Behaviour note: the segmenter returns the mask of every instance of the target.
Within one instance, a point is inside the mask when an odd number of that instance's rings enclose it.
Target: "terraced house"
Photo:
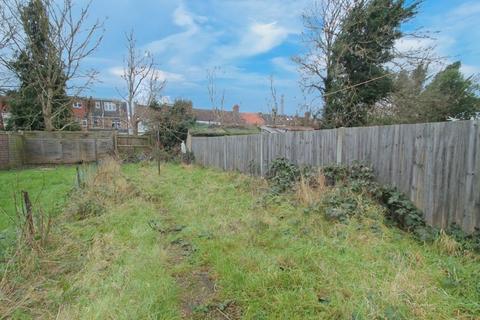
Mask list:
[[[83,131],[96,130],[116,130],[120,132],[127,132],[128,128],[127,123],[127,106],[125,102],[113,99],[100,99],[91,97],[89,98],[72,98],[71,107],[74,120],[78,122]],[[6,121],[10,115],[8,100],[8,98],[4,96],[0,96],[0,130],[4,130],[6,126]]]
[[[83,98],[73,100],[72,105],[72,109],[75,120],[79,122],[83,130],[117,130],[121,132],[127,132],[128,128],[127,106],[125,102],[117,100],[111,99]]]

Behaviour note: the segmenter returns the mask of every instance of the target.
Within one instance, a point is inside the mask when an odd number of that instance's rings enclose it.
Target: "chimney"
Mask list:
[[[311,112],[307,111],[308,112],[305,112],[304,116],[306,120],[309,120],[311,116]]]
[[[237,114],[239,113],[240,106],[237,104],[236,103],[233,107],[233,112]]]

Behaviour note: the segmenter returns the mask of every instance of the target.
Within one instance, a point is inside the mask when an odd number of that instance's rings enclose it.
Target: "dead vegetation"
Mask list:
[[[301,204],[308,207],[320,201],[322,197],[328,190],[326,179],[321,169],[316,170],[311,177],[307,177],[304,175],[301,176],[299,182],[297,182],[295,189],[295,193],[297,201]]]
[[[49,302],[49,297],[52,293],[46,290],[51,284],[62,280],[65,275],[79,270],[85,257],[80,253],[84,251],[86,244],[76,240],[69,230],[66,224],[55,221],[49,212],[45,212],[36,202],[32,202],[27,191],[21,191],[21,203],[18,196],[14,197],[17,204],[16,224],[17,234],[16,247],[8,259],[7,263],[3,265],[0,283],[0,316],[7,318],[21,315],[23,310],[27,310],[35,304],[36,318],[54,318],[55,304]],[[114,158],[106,158],[97,167],[85,166],[77,169],[77,183],[79,187],[72,192],[70,201],[66,210],[66,215],[81,219],[102,214],[108,206],[118,204],[135,194],[134,189],[122,173],[120,165]]]
[[[77,168],[77,185],[80,187],[72,195],[71,201],[66,211],[69,215],[80,219],[84,219],[90,216],[97,216],[103,214],[108,205],[120,203],[126,199],[135,195],[134,187],[128,181],[121,171],[121,164],[111,156],[102,160],[97,167],[86,165]]]

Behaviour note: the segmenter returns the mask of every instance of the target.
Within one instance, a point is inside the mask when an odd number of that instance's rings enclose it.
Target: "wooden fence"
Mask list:
[[[282,156],[299,165],[321,166],[335,163],[350,164],[355,161],[364,162],[372,166],[378,179],[381,183],[394,186],[404,193],[424,212],[426,221],[433,226],[445,227],[454,222],[468,232],[480,227],[480,121],[460,121],[456,122],[352,128],[344,128],[311,132],[296,132],[242,136],[218,137],[192,137],[192,148],[197,162],[203,165],[261,175],[265,174],[271,161]]]
[[[24,164],[28,165],[49,164],[72,164],[82,162],[92,162],[114,152],[113,132],[45,132],[39,131],[37,132],[23,132],[24,156]]]
[[[115,138],[115,146],[118,152],[124,152],[151,151],[152,147],[152,142],[150,136],[135,136],[115,135],[114,140]]]
[[[0,132],[0,169],[5,169],[16,168],[22,165],[24,157],[23,150],[23,140],[21,136],[17,134],[13,133],[4,132]]]
[[[63,164],[73,164],[83,162],[94,162],[110,154],[143,150],[147,151],[151,149],[150,138],[142,136],[123,136],[111,131],[73,132],[56,132],[31,131],[27,132],[0,132],[0,169],[7,169],[16,168],[26,165]]]

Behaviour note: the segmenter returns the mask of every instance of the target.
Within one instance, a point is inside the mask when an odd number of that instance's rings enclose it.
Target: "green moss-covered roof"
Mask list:
[[[198,125],[190,129],[190,134],[193,136],[221,136],[238,135],[242,135],[255,134],[260,133],[260,129],[256,127],[229,127],[207,126]]]

